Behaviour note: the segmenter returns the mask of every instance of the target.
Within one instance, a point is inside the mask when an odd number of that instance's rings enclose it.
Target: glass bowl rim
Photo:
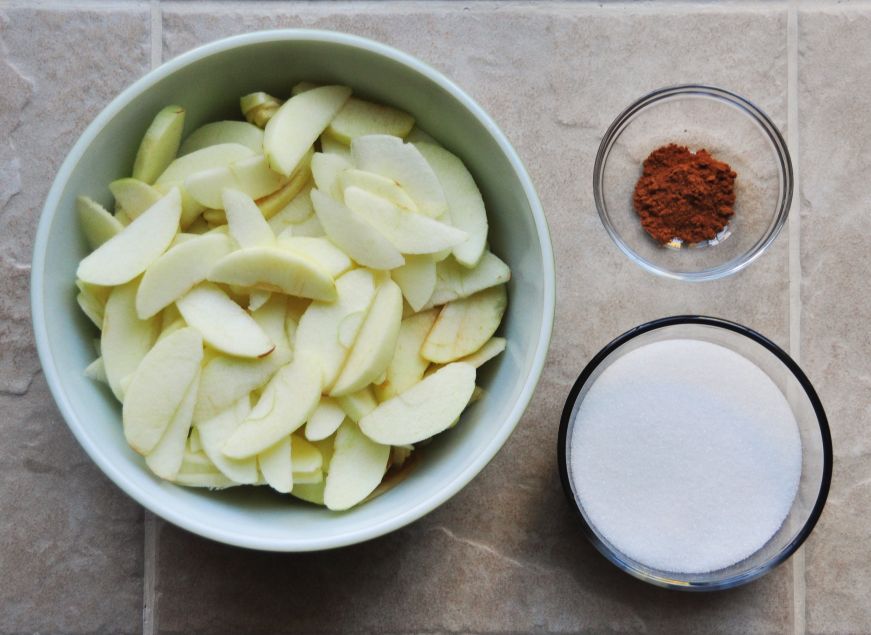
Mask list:
[[[605,132],[596,155],[593,171],[593,193],[598,215],[605,229],[618,248],[632,261],[647,271],[667,278],[695,282],[720,279],[740,271],[759,257],[778,236],[788,218],[792,202],[794,186],[793,168],[788,146],[778,129],[767,115],[751,101],[731,91],[706,84],[681,84],[657,89],[642,96],[627,107],[618,115]],[[640,255],[625,242],[611,222],[604,196],[604,168],[613,145],[636,114],[660,101],[679,95],[693,95],[721,101],[738,108],[760,125],[776,151],[780,173],[784,186],[777,205],[774,223],[758,241],[746,252],[732,260],[717,266],[699,271],[677,272],[655,264]]]
[[[623,571],[645,582],[665,588],[686,591],[715,591],[737,587],[758,579],[785,561],[802,545],[817,523],[827,500],[833,470],[833,447],[828,421],[822,403],[809,379],[794,360],[774,342],[750,328],[724,319],[699,315],[677,315],[657,319],[629,329],[603,347],[584,368],[573,385],[565,402],[561,417],[557,443],[558,465],[563,491],[581,521],[581,528],[587,538],[606,559]],[[647,574],[626,564],[621,558],[622,554],[604,544],[589,525],[574,494],[569,475],[567,443],[572,414],[580,393],[598,367],[614,352],[628,342],[646,333],[668,327],[687,324],[707,326],[727,330],[747,338],[766,349],[790,370],[803,389],[813,408],[820,431],[822,445],[823,467],[819,492],[807,520],[790,542],[769,560],[743,573],[718,580],[706,582],[687,582]]]

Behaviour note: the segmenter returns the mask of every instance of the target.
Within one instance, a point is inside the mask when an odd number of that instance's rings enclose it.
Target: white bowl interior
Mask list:
[[[38,232],[33,269],[33,310],[37,343],[50,387],[73,432],[98,465],[129,494],[156,513],[182,527],[217,540],[248,547],[275,550],[308,550],[342,546],[383,534],[423,515],[458,491],[491,459],[523,414],[541,371],[551,330],[554,299],[553,263],[548,233],[540,205],[526,173],[507,141],[478,106],[439,74],[400,52],[353,36],[311,31],[282,31],[246,35],[217,42],[177,58],[143,78],[118,97],[91,125],[70,153],[49,195]],[[420,126],[463,159],[481,188],[489,211],[491,248],[512,267],[508,309],[501,331],[509,342],[507,352],[480,372],[479,382],[486,390],[485,397],[467,410],[460,425],[426,447],[415,470],[401,484],[380,497],[348,512],[337,514],[259,489],[247,487],[215,492],[177,487],[152,476],[139,456],[126,445],[120,423],[120,407],[106,388],[85,378],[81,371],[95,357],[91,340],[99,335],[77,308],[73,283],[76,266],[87,250],[74,211],[75,196],[85,194],[110,205],[109,181],[129,174],[138,142],[154,114],[165,105],[176,102],[187,109],[186,132],[217,118],[239,118],[238,96],[260,89],[285,97],[294,83],[304,80],[350,84],[358,95],[407,110],[415,116]]]

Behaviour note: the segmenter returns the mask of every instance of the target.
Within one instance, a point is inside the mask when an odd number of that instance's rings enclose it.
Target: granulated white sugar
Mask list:
[[[654,342],[627,353],[602,372],[576,410],[569,457],[573,486],[592,526],[620,552],[649,567],[671,572],[704,573],[730,566],[759,550],[783,524],[795,497],[801,473],[801,444],[797,424],[785,397],[764,371],[741,355],[715,344],[689,339]]]

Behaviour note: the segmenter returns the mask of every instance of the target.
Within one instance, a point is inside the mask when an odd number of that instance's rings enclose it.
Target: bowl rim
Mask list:
[[[598,149],[593,168],[593,194],[598,216],[609,236],[621,251],[633,262],[647,271],[667,278],[693,282],[721,279],[742,270],[762,255],[777,237],[788,219],[794,192],[794,174],[789,148],[779,130],[763,110],[747,99],[729,90],[706,84],[680,84],[656,89],[635,100],[620,113],[606,130]],[[777,156],[780,173],[784,186],[777,205],[774,221],[763,236],[744,253],[736,258],[721,265],[698,271],[677,272],[655,264],[640,255],[625,242],[611,222],[604,196],[604,168],[613,145],[637,113],[665,99],[683,95],[701,97],[718,100],[736,107],[756,122],[762,129],[774,148]]]
[[[311,551],[329,549],[366,541],[398,529],[422,517],[449,499],[473,479],[495,455],[513,431],[528,406],[541,375],[550,343],[555,309],[555,285],[554,258],[549,229],[541,203],[526,169],[505,135],[483,108],[464,91],[440,72],[409,54],[377,41],[341,32],[310,29],[275,29],[242,34],[220,39],[197,47],[154,68],[121,92],[91,122],[72,147],[57,173],[42,209],[34,245],[31,278],[31,305],[35,342],[47,383],[62,416],[81,446],[102,471],[122,490],[145,508],[179,527],[207,538],[235,546],[268,551]],[[531,210],[542,255],[542,323],[530,368],[517,399],[500,429],[467,465],[428,497],[411,506],[403,512],[376,524],[327,538],[281,539],[253,537],[191,518],[183,513],[184,507],[150,495],[125,475],[126,470],[109,459],[99,445],[88,437],[65,392],[49,343],[44,300],[45,263],[49,233],[58,209],[60,198],[74,168],[98,134],[121,110],[164,78],[204,58],[233,49],[280,41],[306,41],[331,43],[355,48],[388,58],[420,74],[447,92],[475,117],[500,147],[519,180]]]
[[[817,523],[824,507],[830,487],[833,467],[833,450],[831,434],[823,405],[809,379],[794,360],[775,343],[751,328],[724,319],[699,315],[677,315],[653,320],[630,329],[608,343],[588,363],[572,386],[562,411],[557,445],[559,475],[564,493],[580,519],[582,531],[599,552],[609,561],[623,571],[642,581],[664,588],[685,591],[715,591],[737,587],[758,579],[786,560],[802,545]],[[709,582],[689,582],[646,574],[626,564],[617,553],[602,542],[585,519],[573,490],[569,475],[567,441],[574,407],[580,393],[599,365],[624,344],[645,333],[672,326],[685,324],[702,325],[728,330],[745,337],[762,346],[780,360],[795,376],[811,403],[819,425],[823,450],[823,469],[819,493],[809,516],[800,530],[784,548],[768,561],[743,573],[722,580]]]

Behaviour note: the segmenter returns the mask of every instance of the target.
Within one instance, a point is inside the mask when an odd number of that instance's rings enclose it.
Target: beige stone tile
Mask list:
[[[871,550],[871,531],[867,515],[871,497],[871,440],[866,429],[871,416],[871,350],[869,289],[871,238],[865,228],[868,218],[867,174],[871,167],[871,125],[867,114],[871,105],[871,95],[866,88],[871,80],[871,61],[866,54],[871,46],[871,13],[840,7],[823,11],[805,10],[799,13],[800,40],[799,87],[802,194],[801,235],[802,294],[801,351],[803,366],[817,387],[829,417],[836,460],[829,502],[817,529],[807,544],[807,617],[809,633],[866,633],[871,631]]]
[[[594,211],[591,188],[593,158],[603,131],[621,108],[650,89],[687,80],[720,84],[756,100],[782,126],[786,118],[786,13],[779,4],[763,8],[665,7],[655,13],[649,6],[527,5],[381,3],[363,5],[293,4],[240,7],[167,6],[163,22],[165,59],[230,33],[291,26],[345,30],[380,40],[406,50],[443,71],[480,101],[507,133],[527,165],[543,201],[553,235],[558,269],[558,305],[553,343],[545,373],[531,407],[507,445],[477,479],[451,501],[413,526],[367,544],[322,554],[290,555],[258,554],[220,546],[163,525],[158,540],[158,623],[162,633],[193,633],[217,630],[357,632],[783,632],[792,629],[791,566],[787,564],[765,579],[738,591],[702,596],[671,593],[649,587],[617,571],[586,543],[560,491],[555,464],[556,433],[562,404],[575,377],[596,350],[625,329],[649,319],[682,312],[707,313],[742,321],[785,345],[788,341],[787,236],[783,235],[768,254],[744,272],[724,282],[692,286],[657,279],[629,263],[610,242]],[[680,40],[680,53],[670,50]]]
[[[73,142],[96,113],[118,92],[148,68],[148,12],[136,7],[89,10],[19,8],[0,9],[0,270],[0,460],[0,632],[127,633],[141,630],[142,576],[142,510],[106,480],[79,447],[59,416],[41,374],[32,339],[29,308],[29,264],[34,234],[43,201],[57,169]]]

